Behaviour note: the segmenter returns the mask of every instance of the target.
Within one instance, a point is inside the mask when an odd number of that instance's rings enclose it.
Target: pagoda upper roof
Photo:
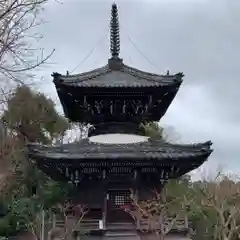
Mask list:
[[[63,85],[75,87],[98,87],[102,88],[117,87],[155,87],[180,86],[182,80],[183,74],[179,73],[172,75],[167,74],[163,75],[146,72],[140,70],[129,66],[122,63],[118,64],[118,68],[111,66],[115,60],[111,59],[111,63],[99,68],[86,72],[80,74],[70,75],[62,75],[58,73],[53,74],[54,79],[54,83],[59,86],[59,85]]]
[[[108,61],[108,64],[102,67],[86,72],[79,74],[72,75],[67,72],[67,74],[63,75],[59,73],[53,73],[54,82],[57,87],[58,88],[64,85],[84,88],[93,87],[97,88],[118,87],[154,87],[175,86],[179,87],[182,81],[183,74],[179,73],[174,75],[170,75],[169,72],[165,75],[149,73],[126,65],[124,64],[122,59],[119,57],[120,53],[120,30],[118,16],[118,12],[117,5],[114,3],[112,6],[110,26],[110,47],[111,57]]]
[[[65,144],[59,146],[32,144],[34,143],[28,145],[29,151],[29,156],[34,159],[62,161],[86,161],[93,160],[96,162],[102,160],[126,160],[130,161],[147,159],[151,160],[172,160],[177,161],[181,159],[186,161],[190,158],[193,162],[196,159],[201,159],[198,164],[202,164],[212,152],[210,141],[196,144],[173,144],[165,142],[162,140],[157,140],[149,139],[148,141],[140,143],[124,144],[107,144],[90,142],[87,138],[77,143]]]
[[[105,66],[93,70],[77,74],[73,74],[68,72],[64,75],[56,72],[52,74],[54,83],[65,115],[70,121],[93,124],[97,124],[105,122],[134,122],[138,124],[142,122],[159,121],[164,115],[177,93],[182,82],[183,73],[170,74],[168,70],[166,74],[157,74],[143,71],[125,64],[120,56],[120,36],[117,5],[113,3],[110,25],[110,48],[111,56]]]

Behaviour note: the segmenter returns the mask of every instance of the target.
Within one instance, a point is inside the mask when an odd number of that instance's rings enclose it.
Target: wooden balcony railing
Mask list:
[[[100,230],[99,225],[99,221],[97,220],[82,220],[78,225],[75,230],[80,231],[91,231]],[[136,224],[125,222],[127,223],[117,222],[114,222],[110,223],[106,223],[105,225],[105,229],[108,230],[130,230],[137,229],[137,225]],[[176,220],[176,221],[172,228],[172,231],[184,231],[189,228],[189,224],[190,224],[188,220],[184,218]],[[146,232],[149,228],[148,222],[146,221],[140,221],[139,228],[139,230],[146,230]],[[58,221],[60,220],[56,221],[56,227],[59,228],[65,228],[66,226],[65,222],[63,221]],[[173,219],[169,218],[169,222],[173,221],[171,220]],[[159,229],[158,228],[157,223],[155,228]]]

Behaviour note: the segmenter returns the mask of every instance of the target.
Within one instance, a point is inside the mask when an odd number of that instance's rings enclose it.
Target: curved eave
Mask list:
[[[136,84],[128,84],[128,81],[126,76],[126,80],[125,83],[127,84],[116,84],[114,83],[114,79],[112,80],[114,84],[92,85],[88,85],[80,86],[77,84],[73,84],[62,82],[61,81],[57,82],[54,81],[55,87],[57,91],[65,90],[72,91],[76,90],[78,91],[81,89],[82,92],[86,92],[91,89],[92,92],[94,88],[97,92],[100,90],[105,90],[109,91],[120,89],[130,89],[130,91],[134,90],[145,89],[149,90],[154,89],[169,89],[167,90],[179,89],[183,81],[182,80],[176,81],[172,81],[167,83],[155,82],[145,84],[141,84],[140,82]]]
[[[152,139],[146,143],[142,144],[130,144],[129,148],[117,145],[108,145],[107,147],[103,144],[92,144],[86,139],[77,144],[66,144],[59,146],[45,146],[37,144],[28,144],[29,153],[29,157],[36,163],[39,168],[53,179],[59,181],[70,181],[64,176],[66,168],[70,168],[74,171],[86,168],[101,169],[122,168],[133,168],[155,167],[164,171],[171,171],[169,178],[177,178],[201,166],[207,159],[213,151],[211,148],[212,143],[209,141],[200,144],[186,144],[182,145],[176,144],[172,144],[157,140]]]
[[[162,153],[157,151],[153,151],[145,152],[147,151],[129,152],[119,152],[97,153],[64,153],[42,152],[29,152],[29,157],[34,160],[43,162],[45,161],[49,162],[49,160],[52,164],[63,163],[69,163],[77,166],[81,163],[86,163],[95,162],[100,167],[102,161],[108,161],[111,167],[112,162],[116,162],[116,159],[120,164],[120,160],[123,164],[128,162],[142,166],[147,165],[150,163],[156,165],[162,165],[174,163],[175,164],[180,164],[189,165],[197,163],[202,164],[209,157],[213,150],[209,150],[203,150],[200,152],[191,153],[187,152],[177,153]]]
[[[66,178],[64,169],[68,168],[72,168],[73,170],[87,168],[91,167],[91,161],[85,162],[85,165],[83,162],[76,159],[69,161],[69,159],[48,159],[34,156],[35,160],[38,167],[40,169],[54,180],[58,181],[69,182],[69,178]],[[161,161],[155,161],[154,167],[159,167],[164,171],[169,171],[174,165],[174,171],[169,175],[168,179],[172,179],[180,177],[186,174],[191,171],[196,169],[202,165],[206,161],[211,152],[212,151],[208,152],[208,153],[192,157],[188,159],[184,158],[174,159],[161,159]],[[139,161],[135,159],[130,161],[126,159],[125,164],[124,163],[124,159],[118,160],[118,168],[122,162],[125,169],[126,165],[128,167],[134,167],[138,166]],[[152,167],[152,161],[144,161],[145,165],[141,164],[140,167]],[[99,167],[98,165],[95,160],[93,168]],[[105,160],[104,169],[108,167]],[[80,187],[82,183],[84,188],[84,182],[80,182],[79,187]],[[113,163],[115,159],[111,159]],[[100,164],[99,165],[100,168],[102,168]],[[128,163],[133,163],[131,164]]]
[[[186,144],[170,143],[165,141],[161,139],[151,138],[147,141],[138,143],[120,144],[112,144],[96,143],[92,142],[87,138],[75,143],[71,143],[56,145],[45,145],[37,143],[31,142],[26,145],[30,153],[43,152],[41,153],[48,152],[56,152],[67,153],[71,152],[84,153],[94,152],[95,150],[106,151],[111,152],[113,149],[121,152],[123,151],[132,152],[137,149],[138,150],[145,149],[143,148],[147,147],[149,152],[149,149],[160,152],[166,151],[181,150],[193,151],[195,152],[211,150],[212,142],[210,141],[206,141],[202,143]]]
[[[113,152],[105,153],[89,153],[84,154],[84,153],[80,154],[76,153],[75,154],[67,153],[29,153],[29,157],[36,159],[45,160],[65,162],[71,161],[75,163],[79,161],[83,162],[91,160],[96,160],[100,161],[105,160],[111,160],[116,161],[114,160],[133,161],[143,161],[144,159],[149,160],[153,160],[156,165],[158,161],[163,161],[167,160],[178,161],[185,160],[185,164],[189,158],[190,159],[206,158],[211,155],[212,150],[196,153],[188,153],[174,154],[154,152],[146,152],[142,151],[138,152],[121,152],[117,153]]]
[[[150,160],[156,164],[166,164],[170,161],[175,162],[179,162],[187,164],[192,162],[195,158],[198,162],[200,158],[203,163],[208,158],[213,151],[211,148],[212,143],[210,141],[200,144],[183,145],[166,143],[156,140],[149,140],[148,142],[141,144],[118,145],[112,144],[98,144],[90,143],[87,139],[77,144],[66,144],[58,147],[48,146],[44,146],[33,144],[28,144],[29,156],[30,157],[36,160],[58,162],[70,162],[76,164],[93,161],[95,161],[96,164],[106,160],[110,163],[117,160],[126,162],[147,163],[149,162],[143,160]]]
[[[142,71],[123,64],[119,70],[111,70],[108,65],[102,67],[94,70],[79,74],[73,75],[63,75],[59,73],[53,73],[53,81],[56,86],[56,88],[60,88],[66,86],[74,87],[79,88],[103,88],[120,87],[127,88],[132,87],[136,88],[141,87],[156,87],[171,86],[180,85],[183,77],[183,73],[178,73],[174,75],[165,75],[155,74],[147,72]],[[123,75],[124,73],[125,77],[118,79],[118,75]],[[109,74],[111,77],[108,78]]]

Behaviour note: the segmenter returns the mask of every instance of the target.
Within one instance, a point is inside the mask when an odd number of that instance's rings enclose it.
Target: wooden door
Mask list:
[[[108,223],[115,222],[134,222],[133,218],[128,214],[130,213],[125,212],[122,207],[124,205],[130,204],[132,200],[131,199],[130,194],[131,194],[129,190],[125,190],[119,189],[121,190],[109,190],[107,194],[107,216],[106,220]]]

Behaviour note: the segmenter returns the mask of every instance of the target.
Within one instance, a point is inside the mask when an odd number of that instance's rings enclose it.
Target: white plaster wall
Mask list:
[[[148,139],[149,137],[137,135],[131,134],[125,134],[115,133],[113,134],[103,134],[95,136],[90,137],[89,140],[89,141],[94,143],[109,144],[122,144],[139,143],[148,141]]]

